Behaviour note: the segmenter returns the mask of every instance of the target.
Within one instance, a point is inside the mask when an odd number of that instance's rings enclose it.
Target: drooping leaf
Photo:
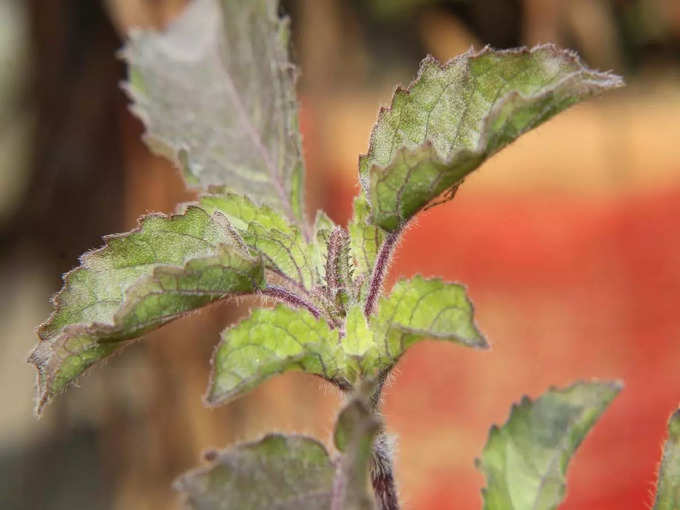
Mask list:
[[[81,259],[81,266],[65,275],[63,288],[54,298],[55,311],[38,330],[40,340],[28,360],[38,368],[38,412],[56,394],[60,392],[90,366],[124,345],[126,340],[135,338],[192,310],[228,296],[255,292],[264,286],[263,261],[241,252],[231,245],[228,235],[213,218],[199,208],[191,207],[184,214],[171,217],[152,215],[144,218],[138,229],[127,234],[108,236],[104,248],[85,254]]]
[[[360,181],[370,203],[373,222],[388,231],[395,230],[444,191],[451,190],[486,159],[525,132],[537,126],[562,110],[588,97],[623,85],[622,79],[612,74],[593,71],[584,66],[575,54],[549,44],[527,49],[496,51],[487,47],[477,53],[470,51],[443,65],[428,56],[422,63],[417,77],[407,90],[397,88],[390,108],[382,109],[372,133],[368,153],[360,158]]]
[[[280,305],[273,309],[257,309],[245,320],[223,332],[222,339],[215,352],[212,361],[213,371],[206,399],[211,405],[219,404],[253,388],[269,377],[290,370],[300,370],[332,380],[344,373],[344,359],[340,350],[337,330],[331,330],[325,320],[315,318],[305,310],[296,310]]]
[[[184,493],[189,507],[198,510],[370,510],[374,508],[372,496],[367,491],[367,476],[373,440],[378,429],[378,424],[362,400],[355,398],[340,412],[334,436],[341,455],[332,462],[325,447],[317,441],[308,437],[270,434],[258,441],[239,445],[231,450],[209,453],[210,464],[186,473],[175,482],[175,488]]]
[[[311,289],[318,279],[313,264],[312,250],[298,227],[289,223],[274,210],[267,206],[257,206],[245,196],[232,193],[225,193],[221,195],[208,195],[201,197],[198,204],[211,214],[217,211],[224,214],[240,239],[251,251],[253,255],[262,254],[268,267],[276,270],[286,277],[295,281],[307,289]]]
[[[580,382],[565,389],[551,389],[535,401],[526,398],[513,407],[509,420],[500,428],[492,426],[487,443],[477,464],[486,477],[487,485],[483,490],[484,510],[551,510],[557,508],[565,494],[565,475],[569,460],[590,429],[621,389],[620,383]]]
[[[370,205],[362,194],[355,198],[353,215],[348,225],[348,229],[350,236],[350,251],[355,269],[355,278],[359,279],[364,295],[368,286],[371,273],[381,246],[385,238],[385,231],[370,222]]]
[[[376,344],[382,358],[393,361],[399,358],[404,351],[413,343],[426,338],[454,341],[463,345],[476,348],[487,348],[488,344],[474,323],[473,307],[466,295],[465,288],[458,284],[444,282],[439,279],[426,279],[420,276],[416,276],[409,280],[401,280],[393,288],[389,296],[381,298],[376,314],[371,320],[371,326],[376,336]]]
[[[278,0],[195,0],[165,32],[135,31],[122,54],[130,65],[129,78],[126,88],[134,102],[133,110],[147,126],[146,140],[153,149],[180,165],[189,184],[206,188],[211,185],[222,185],[255,198],[259,203],[267,204],[297,221],[302,219],[303,164],[294,86],[297,73],[288,58],[289,21],[278,17]]]
[[[677,510],[680,506],[680,409],[671,416],[668,425],[668,438],[664,447],[662,460],[659,472],[655,502],[653,510]]]

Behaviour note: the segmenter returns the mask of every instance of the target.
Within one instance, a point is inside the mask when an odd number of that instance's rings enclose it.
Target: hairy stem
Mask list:
[[[377,506],[377,510],[399,510],[399,504],[393,471],[392,450],[389,439],[385,433],[381,432],[375,439],[372,456],[370,473]]]
[[[262,295],[274,298],[287,303],[295,307],[299,307],[307,309],[314,317],[318,319],[322,313],[312,304],[306,301],[299,296],[282,287],[274,286],[269,286],[259,292]]]
[[[365,316],[369,317],[374,311],[382,286],[388,268],[391,255],[401,233],[401,228],[387,235],[380,249],[371,275],[370,286],[364,310]]]

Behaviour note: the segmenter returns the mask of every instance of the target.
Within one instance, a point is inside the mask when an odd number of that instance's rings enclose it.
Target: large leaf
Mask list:
[[[122,54],[130,64],[129,79],[126,88],[134,102],[133,110],[147,126],[146,139],[153,149],[180,164],[188,183],[205,188],[211,185],[223,185],[248,195],[283,212],[291,219],[302,220],[302,177],[303,169],[294,85],[296,72],[288,58],[289,21],[277,16],[278,0],[194,0],[182,15],[163,33],[134,31]]]
[[[339,458],[332,461],[323,445],[317,441],[308,437],[271,434],[256,442],[242,444],[231,450],[209,454],[211,461],[210,465],[189,472],[178,479],[174,486],[186,495],[187,504],[195,510],[299,510],[370,510],[374,507],[372,498],[367,491],[367,476],[373,440],[378,429],[377,423],[362,400],[355,399],[348,404],[339,416],[335,434],[336,444],[342,452]]]
[[[664,446],[662,462],[659,471],[655,501],[654,510],[677,510],[680,506],[680,410],[674,413],[671,417],[668,424],[668,438]]]
[[[487,47],[477,53],[470,51],[443,65],[430,56],[422,62],[417,78],[406,90],[397,88],[390,109],[382,109],[372,133],[368,153],[360,158],[360,180],[371,204],[373,222],[389,231],[397,230],[416,213],[447,189],[452,190],[469,173],[489,157],[523,133],[535,127],[569,106],[586,98],[623,84],[620,78],[612,74],[593,71],[584,66],[576,55],[549,44],[527,49],[496,51]]]
[[[557,508],[565,494],[565,475],[569,460],[590,429],[621,389],[620,383],[580,382],[565,389],[551,389],[535,401],[524,398],[519,405],[514,405],[509,419],[501,428],[492,427],[478,466],[487,478],[487,486],[483,491],[485,510],[551,510]]]
[[[81,266],[65,275],[63,288],[53,299],[55,310],[48,320],[38,330],[40,341],[28,360],[38,368],[38,412],[51,397],[62,390],[90,366],[120,348],[125,342],[199,307],[231,295],[253,293],[264,286],[263,261],[243,253],[232,245],[229,235],[215,219],[199,208],[191,207],[184,214],[171,217],[152,215],[144,218],[138,229],[127,234],[108,236],[104,248],[85,254],[81,259]]]
[[[275,309],[257,309],[246,319],[223,332],[222,340],[215,351],[212,361],[213,371],[206,399],[212,405],[221,403],[253,388],[269,377],[290,370],[300,370],[321,376],[328,380],[334,380],[344,373],[344,359],[339,348],[338,331],[330,329],[324,320],[315,318],[305,310],[295,310],[279,304]]]

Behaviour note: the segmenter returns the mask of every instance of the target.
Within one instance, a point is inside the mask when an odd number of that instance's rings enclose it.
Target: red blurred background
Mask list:
[[[395,83],[409,83],[426,52],[445,60],[473,45],[506,47],[550,41],[577,49],[590,65],[624,74],[628,88],[575,107],[505,149],[466,181],[453,202],[426,211],[410,229],[397,251],[389,282],[417,273],[465,282],[477,309],[477,322],[494,346],[490,352],[472,352],[446,343],[424,342],[411,349],[398,366],[385,395],[384,409],[389,429],[398,435],[397,477],[406,510],[481,508],[480,489],[485,482],[472,463],[483,447],[490,424],[504,422],[512,402],[582,378],[622,379],[626,387],[590,434],[571,463],[564,510],[649,508],[667,419],[680,402],[680,332],[674,307],[680,300],[680,147],[680,4],[674,0],[369,0],[290,0],[282,3],[293,20],[295,58],[303,72],[300,85],[310,211],[323,206],[337,222],[346,223],[357,188],[357,156],[364,151],[379,105],[387,103]],[[0,502],[8,509],[150,509],[174,507],[178,500],[168,487],[175,476],[198,462],[200,450],[254,437],[269,430],[297,431],[328,439],[339,398],[332,389],[298,373],[278,377],[228,407],[207,411],[199,402],[207,380],[209,355],[220,330],[249,306],[220,305],[158,331],[82,380],[83,387],[63,396],[39,423],[30,417],[32,373],[23,358],[35,340],[31,329],[49,313],[47,296],[59,287],[57,275],[75,265],[77,254],[100,244],[99,235],[130,229],[138,215],[153,210],[171,211],[177,202],[191,198],[168,163],[151,156],[139,140],[142,128],[127,112],[117,84],[125,69],[113,56],[129,26],[164,26],[183,6],[183,0],[38,1],[0,0],[0,95],[1,257],[0,338]]]

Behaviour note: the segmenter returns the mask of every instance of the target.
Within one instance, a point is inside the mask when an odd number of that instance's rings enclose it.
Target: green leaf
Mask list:
[[[366,294],[375,262],[381,246],[385,239],[385,232],[380,228],[370,222],[370,206],[368,202],[362,194],[355,198],[353,215],[348,225],[348,229],[350,237],[350,251],[355,269],[355,277],[361,285],[362,289],[362,298]]]
[[[369,327],[368,322],[365,316],[361,305],[356,304],[351,306],[347,314],[345,326],[345,336],[343,339],[343,344],[344,352],[350,356],[363,357],[374,345],[373,332]]]
[[[465,289],[462,285],[444,282],[439,279],[426,279],[420,276],[416,276],[409,280],[402,280],[397,283],[388,297],[381,297],[376,315],[371,320],[371,326],[376,336],[376,344],[385,363],[396,361],[410,345],[423,339],[430,338],[453,341],[469,347],[480,348],[487,348],[488,344],[475,325],[473,315],[473,307],[466,295]]]
[[[313,255],[313,262],[316,272],[318,282],[324,282],[325,277],[328,253],[328,247],[331,234],[336,228],[335,224],[323,210],[317,210],[314,226],[312,251]]]
[[[269,434],[259,441],[239,445],[232,450],[212,454],[213,460],[210,465],[188,472],[175,482],[175,489],[185,493],[188,507],[198,510],[267,510],[273,508],[280,510],[330,510],[332,497],[335,469],[324,446],[319,442],[308,437],[277,434]]]
[[[246,320],[222,332],[222,340],[215,351],[212,361],[213,371],[206,399],[211,406],[222,403],[254,387],[271,376],[290,370],[300,370],[332,380],[342,375],[344,371],[344,361],[339,346],[338,330],[331,330],[324,320],[314,318],[307,310],[293,309],[280,305],[273,309],[256,309]]]
[[[165,32],[134,31],[122,54],[130,66],[126,88],[134,104],[132,109],[147,126],[146,141],[157,152],[177,162],[182,168],[188,184],[206,188],[212,185],[222,185],[243,193],[286,214],[289,219],[303,222],[303,165],[295,92],[296,72],[288,57],[289,20],[277,16],[278,0],[195,0]]]
[[[677,510],[680,506],[680,409],[671,416],[668,425],[668,438],[664,447],[663,456],[659,472],[656,495],[655,499],[654,510]]]
[[[316,440],[307,437],[269,434],[259,441],[239,445],[230,451],[208,453],[210,464],[186,473],[175,482],[175,488],[184,493],[189,507],[198,510],[268,510],[274,508],[278,510],[370,510],[374,508],[373,499],[367,490],[368,471],[373,441],[379,425],[363,401],[355,397],[340,413],[335,432],[336,443],[342,454],[332,462],[325,447]]]
[[[417,77],[407,90],[397,88],[390,109],[382,109],[372,133],[368,153],[360,158],[360,181],[370,203],[373,222],[388,231],[396,231],[415,214],[443,192],[454,188],[486,159],[525,132],[535,127],[566,108],[586,98],[623,85],[621,78],[612,74],[593,71],[584,66],[574,53],[547,44],[528,49],[496,51],[487,47],[477,53],[470,51],[443,65],[428,56],[422,63]]]
[[[551,510],[557,508],[565,494],[565,476],[569,460],[590,429],[622,388],[619,382],[579,382],[565,389],[551,389],[535,401],[525,398],[513,407],[509,420],[500,428],[492,427],[482,455],[476,463],[487,479],[487,486],[483,491],[485,510]]]
[[[343,387],[356,383],[359,379],[371,380],[393,366],[406,349],[414,342],[429,337],[456,341],[472,347],[486,347],[485,341],[474,325],[471,306],[461,286],[417,277],[411,280],[399,282],[389,297],[382,299],[377,313],[368,324],[360,304],[356,303],[350,306],[341,330],[331,329],[325,320],[315,318],[307,310],[287,308],[281,305],[273,309],[258,309],[247,319],[222,333],[222,340],[213,357],[213,373],[206,400],[212,405],[219,404],[255,387],[265,379],[288,370],[300,370],[320,376]]]
[[[293,280],[308,289],[312,288],[317,279],[312,251],[298,227],[289,223],[274,210],[267,206],[258,206],[244,196],[232,193],[225,193],[221,195],[207,195],[200,198],[199,205],[211,214],[218,212],[225,216],[242,244],[248,247],[253,255],[262,254],[268,267]]]
[[[153,215],[145,217],[137,229],[127,234],[109,236],[103,248],[83,255],[80,267],[64,275],[64,287],[53,299],[55,310],[48,320],[38,330],[40,341],[28,360],[38,368],[38,412],[56,394],[62,391],[90,366],[123,346],[126,342],[162,325],[192,310],[228,296],[255,292],[264,286],[263,261],[243,254],[231,244],[229,236],[214,219],[199,208],[190,207],[185,214],[168,217]]]

